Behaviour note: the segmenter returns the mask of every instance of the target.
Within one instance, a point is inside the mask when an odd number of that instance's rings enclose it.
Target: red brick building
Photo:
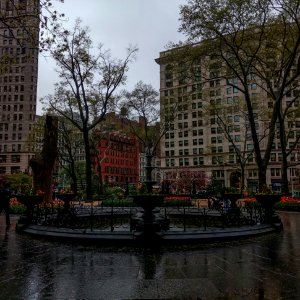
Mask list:
[[[127,136],[118,131],[114,131],[105,134],[101,139],[99,143],[98,150],[98,158],[101,165],[101,173],[103,181],[109,184],[113,185],[117,185],[121,186],[126,184],[126,182],[131,183],[137,183],[139,180],[139,150],[138,143],[136,138]]]

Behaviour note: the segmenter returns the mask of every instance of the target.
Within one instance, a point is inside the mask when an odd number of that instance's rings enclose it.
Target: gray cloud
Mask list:
[[[165,50],[165,46],[169,40],[175,42],[183,39],[182,35],[178,33],[179,24],[179,6],[185,3],[185,0],[75,0],[65,0],[65,4],[55,4],[58,11],[65,13],[69,20],[66,24],[67,27],[72,27],[76,18],[82,19],[82,24],[91,28],[91,36],[95,45],[102,43],[106,49],[111,49],[112,55],[119,58],[125,57],[126,49],[130,44],[137,45],[139,48],[137,59],[131,66],[128,75],[128,82],[125,88],[130,90],[140,80],[151,84],[157,89],[159,89],[159,68],[154,59],[159,56],[159,52]],[[39,74],[38,99],[52,92],[54,83],[58,81],[55,70],[55,65],[52,60],[48,57],[41,56],[39,63]]]

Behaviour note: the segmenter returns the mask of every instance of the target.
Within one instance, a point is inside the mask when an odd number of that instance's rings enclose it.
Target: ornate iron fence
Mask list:
[[[131,225],[132,219],[141,209],[137,207],[117,206],[106,207],[89,205],[91,206],[79,205],[71,205],[71,208],[57,207],[35,206],[30,223],[48,226],[61,227],[75,229],[84,229],[110,231],[132,231]],[[196,230],[207,230],[213,228],[224,228],[250,226],[266,223],[266,219],[264,210],[261,206],[251,207],[241,207],[231,209],[219,208],[206,208],[191,206],[181,206],[179,207],[159,207],[154,210],[154,214],[165,218],[169,223],[169,230],[177,231]]]

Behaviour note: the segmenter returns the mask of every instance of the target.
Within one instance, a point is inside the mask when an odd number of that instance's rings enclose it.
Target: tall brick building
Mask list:
[[[36,102],[38,66],[39,23],[36,17],[39,9],[39,1],[33,0],[16,0],[12,1],[0,0],[0,7],[1,14],[0,23],[0,174],[9,174],[28,171],[28,162],[33,155],[26,145],[26,140],[29,132],[35,120],[36,110]]]

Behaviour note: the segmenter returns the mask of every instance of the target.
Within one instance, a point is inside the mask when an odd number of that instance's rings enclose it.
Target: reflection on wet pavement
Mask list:
[[[212,245],[165,247],[157,249],[124,248],[58,243],[33,238],[29,236],[16,234],[13,228],[18,217],[12,217],[13,225],[6,229],[3,214],[0,218],[0,299],[187,299],[300,299],[300,241],[298,231],[300,227],[300,213],[280,213],[284,226],[284,231],[278,234],[272,234],[246,240]]]

